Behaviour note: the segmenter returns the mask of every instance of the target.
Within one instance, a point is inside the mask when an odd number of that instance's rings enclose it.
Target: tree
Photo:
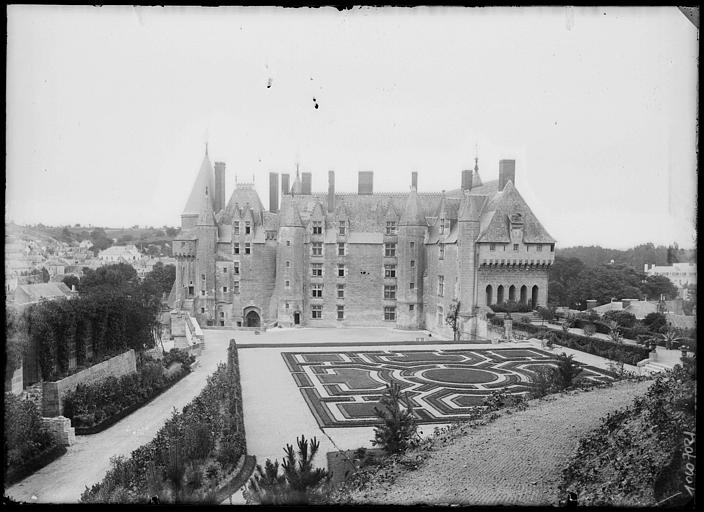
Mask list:
[[[165,231],[167,236],[171,238],[175,237],[177,235],[178,231],[178,229],[170,227],[167,227]]]
[[[649,314],[643,319],[643,323],[651,332],[659,332],[661,328],[667,325],[666,316],[662,313],[654,312]]]
[[[554,262],[549,271],[549,306],[566,306],[572,308],[576,308],[576,303],[575,285],[580,275],[586,267],[584,263],[579,259],[574,257],[569,257],[556,256]]]
[[[149,287],[160,299],[164,293],[169,294],[172,288],[175,280],[175,266],[171,264],[165,265],[161,262],[156,262],[151,272],[146,275],[143,282],[143,286]]]
[[[649,298],[657,301],[661,295],[665,295],[666,300],[674,299],[679,294],[676,287],[666,276],[656,275],[647,276],[642,286],[643,293]]]
[[[460,302],[455,300],[451,303],[449,307],[449,311],[445,319],[446,323],[450,326],[453,332],[453,341],[459,341],[460,337],[460,317],[459,319]]]
[[[44,267],[41,268],[42,282],[45,283],[46,283],[50,281],[50,276],[48,270]]]
[[[118,293],[129,293],[134,291],[139,282],[136,270],[130,265],[126,263],[119,263],[98,267],[95,271],[84,266],[84,274],[80,281],[80,285],[79,289],[81,293],[90,293],[98,289],[112,291]]]
[[[603,316],[606,320],[613,321],[620,327],[631,328],[635,325],[636,321],[636,317],[631,312],[614,310],[606,312]]]
[[[667,350],[671,350],[673,348],[673,344],[683,340],[676,329],[672,328],[668,328],[664,333],[657,334],[654,336],[655,340],[659,340],[664,342]]]
[[[402,394],[398,384],[392,382],[386,389],[380,401],[381,409],[377,407],[374,408],[375,415],[384,422],[375,428],[375,439],[371,440],[373,445],[379,445],[390,453],[399,453],[405,451],[414,437],[417,436],[417,427],[412,406],[406,393]],[[402,403],[406,409],[400,408]]]
[[[672,246],[668,246],[667,251],[667,263],[668,265],[672,265],[674,263],[678,263],[679,261],[678,254],[679,248],[677,243],[674,243]]]
[[[279,474],[279,464],[276,460],[273,464],[270,459],[266,459],[264,471],[258,464],[254,475],[250,479],[245,496],[248,504],[293,505],[303,505],[323,502],[329,488],[332,475],[326,469],[313,467],[313,460],[319,449],[319,443],[315,437],[309,442],[303,435],[296,439],[298,448],[297,453],[292,445],[287,444],[284,451],[286,455],[281,464],[284,473]]]
[[[78,289],[80,281],[80,280],[77,276],[70,274],[65,276],[62,280],[62,281],[69,289],[73,289],[73,285],[74,286]]]
[[[567,356],[564,352],[557,356],[557,371],[556,376],[558,385],[562,389],[569,387],[573,384],[575,380],[583,370],[579,367],[578,363],[574,362],[572,355]]]

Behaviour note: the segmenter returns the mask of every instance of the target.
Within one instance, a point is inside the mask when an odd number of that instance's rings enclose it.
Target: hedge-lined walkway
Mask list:
[[[562,471],[577,448],[581,437],[600,424],[601,418],[613,411],[629,406],[634,398],[644,393],[653,382],[635,382],[622,381],[607,389],[558,395],[554,399],[531,401],[527,410],[509,415],[504,414],[495,421],[472,431],[431,453],[429,457],[417,470],[405,472],[390,486],[383,485],[353,494],[353,505],[363,503],[409,505],[414,504],[511,505],[557,505],[559,485]]]
[[[146,405],[101,433],[85,436],[77,436],[75,444],[69,447],[67,453],[58,459],[22,481],[5,490],[5,494],[16,500],[28,502],[53,503],[77,503],[86,486],[90,486],[102,480],[109,467],[109,461],[112,456],[119,455],[128,456],[136,448],[152,440],[155,435],[175,408],[179,410],[199,394],[205,385],[207,377],[214,372],[218,364],[227,360],[228,338],[208,340],[205,348],[193,367],[193,371],[173,386]]]

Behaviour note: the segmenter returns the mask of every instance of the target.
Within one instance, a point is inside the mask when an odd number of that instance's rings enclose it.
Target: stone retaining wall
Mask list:
[[[15,370],[14,371],[11,377],[6,375],[5,388],[5,392],[10,392],[14,394],[19,395],[23,392],[23,367],[21,364],[20,367]]]
[[[71,425],[71,420],[63,416],[59,416],[55,417],[42,417],[42,426],[46,428],[57,443],[62,446],[69,446],[75,443],[75,429]]]
[[[110,376],[119,377],[136,372],[136,359],[134,349],[128,351],[77,373],[55,382],[43,382],[42,389],[42,414],[46,417],[53,417],[63,415],[63,396],[77,388],[78,384],[92,384],[103,380]]]

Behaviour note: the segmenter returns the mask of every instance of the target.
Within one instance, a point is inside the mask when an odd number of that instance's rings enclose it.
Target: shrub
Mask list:
[[[519,312],[528,312],[532,311],[531,305],[527,304],[518,303],[514,301],[506,301],[502,303],[490,305],[490,307],[495,313],[498,312],[510,313]]]
[[[619,327],[631,328],[635,325],[636,321],[636,317],[632,313],[625,311],[608,311],[603,315],[604,319],[611,321],[615,321]]]
[[[543,320],[549,321],[553,320],[555,316],[554,311],[554,309],[540,306],[537,309],[537,311]]]
[[[489,411],[496,411],[502,408],[519,405],[525,401],[522,396],[509,393],[504,389],[500,389],[498,390],[493,390],[489,396],[485,397],[482,403]]]
[[[231,370],[223,363],[209,378],[200,394],[184,407],[181,413],[174,411],[171,417],[157,433],[153,440],[133,451],[129,459],[111,462],[111,467],[103,481],[86,490],[81,497],[81,502],[147,502],[155,493],[162,502],[213,502],[215,495],[211,480],[202,477],[205,469],[214,463],[219,449],[227,445],[228,452],[224,463],[219,459],[224,471],[230,471],[245,449],[244,428],[241,405],[241,392],[237,367]],[[191,457],[189,464],[184,463]],[[207,448],[207,456],[203,457]]]
[[[277,459],[273,464],[269,458],[265,461],[265,470],[258,464],[253,476],[249,481],[247,489],[244,494],[248,504],[283,505],[303,505],[323,502],[329,489],[332,474],[321,468],[313,468],[312,462],[319,449],[319,443],[315,437],[310,442],[302,436],[297,440],[298,452],[294,450],[293,446],[288,444],[285,449],[286,456],[282,461],[283,473],[279,474],[279,463]]]
[[[557,368],[550,366],[544,366],[530,372],[528,387],[533,398],[540,398],[553,392],[556,386],[557,374]]]
[[[406,450],[413,437],[417,436],[417,427],[413,413],[413,409],[406,395],[402,396],[399,385],[393,381],[386,389],[380,401],[381,409],[375,406],[374,411],[376,415],[383,423],[375,429],[375,438],[371,441],[374,446],[379,445],[390,453],[399,453]],[[405,409],[400,408],[403,402]]]
[[[646,315],[642,322],[651,332],[657,332],[663,327],[667,325],[666,317],[663,313],[653,312]]]
[[[182,367],[187,367],[191,365],[195,361],[195,357],[189,354],[190,353],[186,350],[174,348],[169,351],[170,352],[164,354],[162,361],[164,366],[168,368],[172,363],[177,362],[181,363]]]
[[[5,420],[4,427],[5,469],[20,466],[56,444],[46,429],[42,428],[41,416],[34,402],[30,400],[24,400],[11,393],[5,393]]]
[[[89,427],[101,423],[104,419],[109,418],[136,404],[147,400],[172,384],[186,374],[187,370],[181,370],[168,379],[164,374],[164,367],[160,362],[145,358],[137,373],[128,374],[118,379],[111,375],[102,381],[89,385],[79,384],[74,391],[67,394],[64,399],[64,415],[71,419],[74,427]],[[93,423],[84,423],[89,420]]]
[[[567,355],[563,352],[557,356],[557,371],[556,375],[557,379],[556,383],[559,389],[564,389],[573,385],[576,379],[583,371],[573,359],[573,355]]]
[[[596,333],[596,325],[592,323],[586,323],[588,324],[584,324],[583,329],[585,335],[587,336],[591,336]]]
[[[571,333],[566,333],[558,331],[553,331],[554,337],[552,342],[566,347],[601,356],[621,361],[631,365],[635,365],[643,359],[648,358],[650,350],[642,346],[627,344],[615,345],[613,342],[597,338],[592,338]],[[518,322],[514,322],[513,326],[515,331],[521,331],[526,332],[532,335],[539,335],[542,331],[541,327],[530,324],[525,324]],[[503,321],[500,318],[498,325],[502,325]]]

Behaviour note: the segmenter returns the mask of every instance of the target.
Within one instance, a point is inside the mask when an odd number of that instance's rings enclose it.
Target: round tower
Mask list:
[[[424,328],[423,303],[423,276],[425,249],[424,245],[427,229],[427,224],[422,205],[418,196],[414,181],[399,223],[398,234],[398,280],[397,307],[397,327],[405,329],[420,329]]]

